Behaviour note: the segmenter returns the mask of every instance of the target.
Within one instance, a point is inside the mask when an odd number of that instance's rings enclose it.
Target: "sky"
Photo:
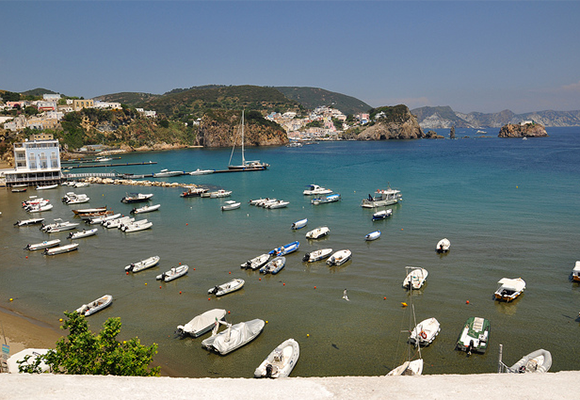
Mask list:
[[[119,92],[141,92],[161,94],[176,88],[186,88],[208,84],[317,87],[355,97],[374,107],[401,104],[414,108],[425,106],[451,106],[455,111],[491,113],[509,109],[517,113],[547,110],[567,111],[580,109],[580,1],[280,1],[132,1],[22,1],[0,0],[1,39],[0,44],[0,89],[20,92],[35,88],[46,88],[65,95],[88,98]]]

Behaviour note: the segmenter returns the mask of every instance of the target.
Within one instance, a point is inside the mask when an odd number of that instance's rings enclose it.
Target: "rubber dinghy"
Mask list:
[[[107,307],[112,304],[113,299],[112,295],[107,294],[93,301],[88,304],[84,304],[79,308],[76,311],[85,316],[89,316]]]
[[[287,378],[295,366],[298,360],[300,352],[298,343],[293,339],[288,339],[275,348],[266,358],[254,372],[254,378]]]
[[[222,355],[225,355],[245,345],[256,338],[262,331],[265,325],[265,321],[259,319],[255,319],[250,321],[244,322],[234,325],[232,325],[223,321],[216,321],[216,323],[212,336],[202,341],[202,347],[210,351],[212,351]],[[220,324],[228,325],[227,329],[219,333],[216,332]]]
[[[183,276],[187,274],[189,267],[188,265],[179,265],[181,266],[174,267],[167,271],[161,274],[156,276],[157,281],[158,280],[162,280],[165,282],[169,282]]]
[[[256,269],[260,268],[268,262],[270,258],[270,254],[264,253],[240,265],[241,268],[248,269],[256,270]]]
[[[236,278],[221,285],[216,285],[215,287],[208,289],[208,294],[214,294],[218,297],[241,289],[244,285],[245,281],[240,278]]]
[[[158,264],[160,257],[158,256],[153,256],[146,259],[142,260],[138,262],[132,263],[125,267],[125,271],[132,272],[138,272],[148,268],[150,268]]]

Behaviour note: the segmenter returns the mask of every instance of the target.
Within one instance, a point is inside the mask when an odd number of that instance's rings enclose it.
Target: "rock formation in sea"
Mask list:
[[[523,123],[521,124],[507,124],[502,127],[499,132],[498,137],[503,138],[511,138],[534,137],[548,137],[545,127],[543,125],[535,123]]]
[[[375,122],[356,135],[356,140],[377,140],[400,139],[417,139],[427,137],[419,125],[415,116],[413,116],[406,105],[399,105],[392,107],[382,107],[371,111],[371,118]]]

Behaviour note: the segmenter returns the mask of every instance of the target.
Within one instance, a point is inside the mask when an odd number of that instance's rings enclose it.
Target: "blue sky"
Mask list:
[[[18,91],[41,87],[68,95],[89,97],[127,91],[162,93],[174,89],[208,84],[318,87],[356,97],[375,107],[403,103],[411,107],[447,105],[460,112],[497,112],[508,108],[516,113],[548,110],[580,110],[580,1],[265,1],[15,1],[0,0],[3,32],[0,47],[0,89]]]

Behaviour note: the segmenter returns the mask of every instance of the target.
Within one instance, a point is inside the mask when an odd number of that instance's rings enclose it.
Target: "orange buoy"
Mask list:
[[[469,300],[466,300],[466,304],[469,304]]]
[[[318,287],[314,286],[314,290],[315,289]]]
[[[283,286],[285,286],[285,283],[283,283]]]
[[[179,294],[182,294],[182,291],[179,291]]]

